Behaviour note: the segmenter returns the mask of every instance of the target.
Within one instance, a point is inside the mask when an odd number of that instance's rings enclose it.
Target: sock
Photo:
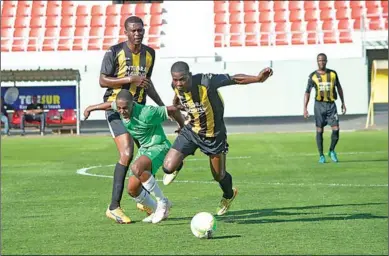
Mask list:
[[[227,199],[231,199],[233,197],[232,182],[232,177],[227,171],[223,179],[219,181],[219,184],[221,188],[223,191],[223,197]]]
[[[110,210],[113,210],[120,206],[120,202],[121,200],[124,187],[125,179],[128,170],[128,166],[121,165],[120,163],[117,163],[115,167],[114,174],[113,190],[112,191],[111,203],[109,207]]]
[[[142,188],[141,193],[135,198],[134,199],[136,202],[148,207],[154,212],[155,211],[157,207],[157,203],[156,202],[145,189]]]
[[[332,131],[331,140],[330,151],[334,151],[336,145],[339,139],[339,130],[334,130]]]
[[[316,140],[318,149],[320,156],[323,155],[323,132],[318,132],[317,130],[316,135]]]
[[[154,196],[156,197],[157,201],[159,201],[164,198],[165,198],[163,193],[161,189],[160,189],[158,184],[153,176],[151,175],[149,179],[145,182],[142,183],[142,186],[147,190]]]

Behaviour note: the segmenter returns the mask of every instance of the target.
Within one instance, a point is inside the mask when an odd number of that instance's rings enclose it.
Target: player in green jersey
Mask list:
[[[142,221],[147,222],[157,223],[168,217],[170,207],[171,203],[164,195],[154,177],[155,174],[162,165],[165,157],[171,146],[171,144],[167,138],[163,129],[162,124],[170,116],[177,121],[181,128],[185,125],[179,107],[173,106],[164,106],[158,107],[142,105],[134,102],[131,93],[127,90],[121,90],[118,94],[116,100],[112,102],[107,102],[95,105],[88,106],[84,112],[85,121],[92,111],[111,109],[118,112],[124,125],[133,138],[139,141],[140,147],[137,154],[130,167],[130,174],[128,188],[129,195],[137,202],[151,209],[153,213]],[[150,195],[150,194],[156,198],[156,202]]]

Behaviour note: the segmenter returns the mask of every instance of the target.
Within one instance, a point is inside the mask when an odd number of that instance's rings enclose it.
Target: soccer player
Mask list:
[[[342,114],[346,114],[346,108],[344,100],[344,94],[336,71],[326,68],[327,62],[327,56],[323,53],[319,53],[317,59],[318,69],[309,75],[308,84],[304,96],[304,118],[308,118],[309,114],[307,108],[312,88],[315,88],[316,92],[314,108],[314,112],[316,125],[316,140],[319,153],[319,163],[325,163],[326,159],[323,153],[323,136],[324,128],[327,124],[332,127],[331,143],[328,154],[333,162],[339,162],[335,151],[335,147],[339,139],[339,121],[336,104],[337,94],[336,90],[338,91],[342,104],[341,108],[342,110]]]
[[[253,76],[242,74],[231,76],[227,74],[192,74],[187,63],[183,62],[176,62],[171,66],[172,87],[181,104],[183,105],[189,116],[189,121],[181,130],[168,153],[165,159],[163,167],[165,174],[163,180],[165,185],[170,184],[176,177],[178,173],[178,168],[184,159],[189,155],[193,155],[198,148],[209,157],[210,163],[210,167],[213,177],[219,184],[223,192],[217,214],[222,215],[226,213],[237,194],[237,189],[232,187],[232,177],[226,170],[226,154],[228,151],[226,128],[224,122],[224,106],[223,101],[218,92],[218,88],[225,86],[236,84],[242,84],[261,83],[267,80],[268,77],[272,75],[272,70],[268,68],[263,69],[257,76]]]
[[[134,15],[125,20],[124,26],[126,35],[128,40],[112,46],[106,52],[102,63],[99,82],[102,88],[107,88],[106,92],[104,96],[104,101],[114,101],[117,95],[122,88],[130,91],[134,98],[134,101],[143,105],[146,103],[146,94],[159,106],[163,106],[164,104],[155,89],[151,79],[155,58],[155,50],[141,43],[145,32],[143,21]],[[114,169],[114,175],[111,202],[106,212],[106,216],[119,222],[128,222],[131,220],[123,213],[120,203],[123,191],[125,178],[131,161],[133,156],[134,142],[121,121],[118,113],[111,110],[106,110],[106,117],[109,128],[119,152],[120,158]]]
[[[166,136],[163,129],[162,124],[170,114],[181,126],[185,125],[178,107],[174,106],[161,107],[147,106],[136,103],[131,93],[127,90],[123,89],[118,94],[115,101],[88,106],[83,113],[86,120],[92,111],[110,109],[120,114],[122,123],[133,138],[138,140],[140,144],[137,155],[131,165],[131,172],[128,185],[128,193],[137,202],[151,209],[153,213],[142,221],[147,222],[157,223],[166,218],[167,218],[171,205],[169,200],[164,196],[155,179],[154,176],[163,163],[165,157],[171,145]],[[157,200],[157,204],[150,194],[150,192]],[[125,222],[129,224],[132,220]]]

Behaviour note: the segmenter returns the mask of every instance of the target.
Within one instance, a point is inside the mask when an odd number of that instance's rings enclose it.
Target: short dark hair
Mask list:
[[[319,53],[317,56],[317,60],[320,56],[325,57],[326,61],[327,59],[327,55],[324,53]]]
[[[171,69],[171,73],[183,73],[188,74],[190,72],[189,67],[189,65],[185,62],[181,61],[177,61],[179,62],[175,62],[172,66]]]
[[[142,24],[140,25],[144,26],[144,24],[141,18],[140,18],[136,16],[131,16],[127,18],[124,23],[124,28],[127,29],[127,25],[130,23]]]
[[[131,93],[127,90],[126,89],[122,89],[117,95],[116,100],[123,100],[129,102],[127,103],[132,103],[133,101],[133,97]]]

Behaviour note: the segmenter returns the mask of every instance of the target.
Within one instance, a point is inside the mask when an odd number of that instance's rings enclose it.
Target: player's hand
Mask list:
[[[90,111],[89,107],[85,109],[84,112],[84,121],[87,120],[90,115],[91,109]]]
[[[304,117],[305,119],[309,118],[309,113],[307,109],[304,109]]]
[[[258,78],[259,82],[265,82],[269,77],[273,75],[273,71],[270,67],[266,67],[268,68],[265,68],[258,74]]]
[[[148,78],[143,78],[143,79],[140,85],[138,86],[146,89],[152,86],[152,81]]]
[[[341,109],[342,107],[342,114],[345,115],[347,110],[345,104],[342,104]]]
[[[128,79],[128,83],[133,84],[134,84],[138,87],[144,87],[144,85],[142,85],[143,81],[145,78],[140,76],[129,76]]]
[[[178,127],[174,132],[175,133],[179,134],[182,128],[179,126]]]

